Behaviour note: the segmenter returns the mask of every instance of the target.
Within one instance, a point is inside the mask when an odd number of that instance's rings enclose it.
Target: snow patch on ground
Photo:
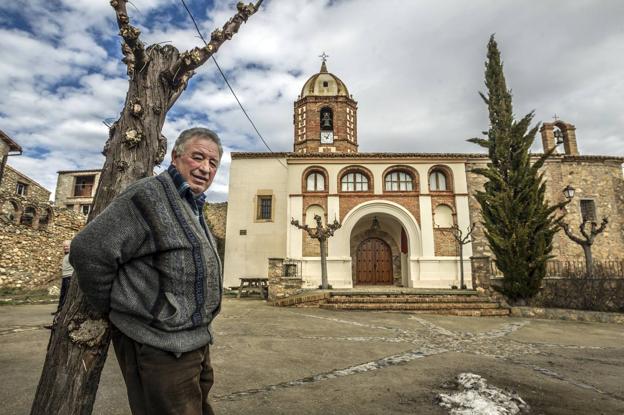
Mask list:
[[[437,397],[439,405],[450,410],[449,414],[454,415],[514,415],[523,412],[528,412],[529,406],[514,392],[509,392],[488,384],[486,379],[478,375],[471,373],[461,373],[455,378],[452,387],[458,389],[457,393],[450,394],[440,393]]]

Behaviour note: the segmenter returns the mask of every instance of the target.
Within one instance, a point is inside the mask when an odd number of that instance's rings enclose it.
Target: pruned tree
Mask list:
[[[553,148],[541,155],[532,163],[530,150],[539,126],[529,129],[534,114],[531,112],[518,121],[514,120],[511,94],[506,85],[500,53],[493,35],[488,44],[485,78],[488,95],[480,94],[488,108],[490,125],[488,131],[483,131],[487,138],[475,138],[468,140],[488,149],[490,161],[487,167],[472,170],[487,178],[483,191],[477,191],[475,196],[480,205],[486,237],[495,256],[495,263],[503,274],[503,291],[510,299],[523,301],[536,295],[546,271],[546,262],[551,256],[553,238],[558,229],[552,214],[568,202],[552,205],[545,200],[546,184],[540,169],[554,150]]]
[[[111,0],[110,4],[114,9],[122,42],[123,61],[126,65],[129,84],[124,106],[119,118],[110,128],[108,140],[104,147],[103,153],[106,157],[89,221],[96,217],[114,198],[130,184],[141,178],[151,175],[155,166],[161,163],[166,153],[167,143],[161,133],[166,114],[183,92],[197,69],[216,53],[224,42],[232,38],[244,22],[259,9],[262,0],[247,5],[237,3],[237,13],[222,27],[212,32],[210,39],[204,46],[180,53],[174,46],[156,44],[146,47],[140,39],[140,29],[131,25],[126,6],[127,0]],[[76,278],[72,278],[67,300],[59,315],[58,323],[51,336],[42,373],[31,410],[32,415],[67,414],[91,414],[102,369],[106,359],[110,341],[109,325],[106,316],[102,316],[93,311],[78,288]]]
[[[321,267],[321,279],[322,283],[320,288],[325,289],[329,289],[327,267],[327,242],[328,238],[334,235],[335,231],[341,227],[341,224],[335,219],[333,223],[323,227],[321,216],[315,214],[314,218],[316,223],[316,228],[310,228],[307,224],[301,225],[298,220],[291,219],[291,225],[292,225],[307,232],[310,237],[319,241],[320,245]]]
[[[459,256],[460,266],[460,289],[465,289],[467,288],[464,281],[464,275],[463,252],[463,246],[467,244],[472,242],[472,234],[476,226],[476,223],[472,223],[466,230],[466,233],[460,228],[458,224],[454,224],[449,228],[443,228],[437,227],[443,231],[449,231],[458,245]]]
[[[574,242],[582,247],[584,253],[586,265],[586,272],[587,276],[591,276],[593,273],[593,258],[591,249],[594,242],[595,238],[605,230],[608,223],[608,218],[604,217],[599,227],[595,220],[583,220],[579,227],[582,237],[578,237],[571,231],[568,223],[564,222],[562,217],[557,220],[557,224],[563,229],[567,237]],[[586,228],[589,222],[590,225],[589,233]]]

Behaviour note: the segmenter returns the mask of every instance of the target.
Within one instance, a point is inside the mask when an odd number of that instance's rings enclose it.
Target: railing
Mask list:
[[[546,278],[569,278],[586,275],[586,265],[585,261],[564,261],[552,260],[547,262]],[[610,261],[593,261],[592,276],[596,277],[611,278],[624,278],[624,260],[612,260]]]
[[[585,261],[571,261],[549,260],[546,265],[546,278],[571,278],[577,276],[581,276],[586,274],[586,265]],[[594,277],[615,278],[624,278],[624,260],[612,260],[608,261],[593,261],[593,270],[592,274]],[[497,267],[494,260],[489,260],[490,276],[496,278],[502,277],[503,274]]]

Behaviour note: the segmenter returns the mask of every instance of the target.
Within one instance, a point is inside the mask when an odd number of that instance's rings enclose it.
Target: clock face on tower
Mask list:
[[[321,131],[320,136],[320,140],[321,144],[332,144],[334,139],[332,131]]]

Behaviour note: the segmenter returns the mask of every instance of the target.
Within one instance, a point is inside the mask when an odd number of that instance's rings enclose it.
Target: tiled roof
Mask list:
[[[232,159],[276,158],[299,159],[372,159],[412,159],[416,158],[433,159],[486,159],[489,157],[484,153],[404,153],[376,152],[364,153],[366,152],[350,153],[335,152],[333,153],[306,153],[284,152],[231,152]],[[565,155],[557,154],[552,156],[554,159],[561,158],[565,161],[615,161],[624,162],[624,156],[596,155]],[[533,153],[533,156],[539,157],[542,153]]]

